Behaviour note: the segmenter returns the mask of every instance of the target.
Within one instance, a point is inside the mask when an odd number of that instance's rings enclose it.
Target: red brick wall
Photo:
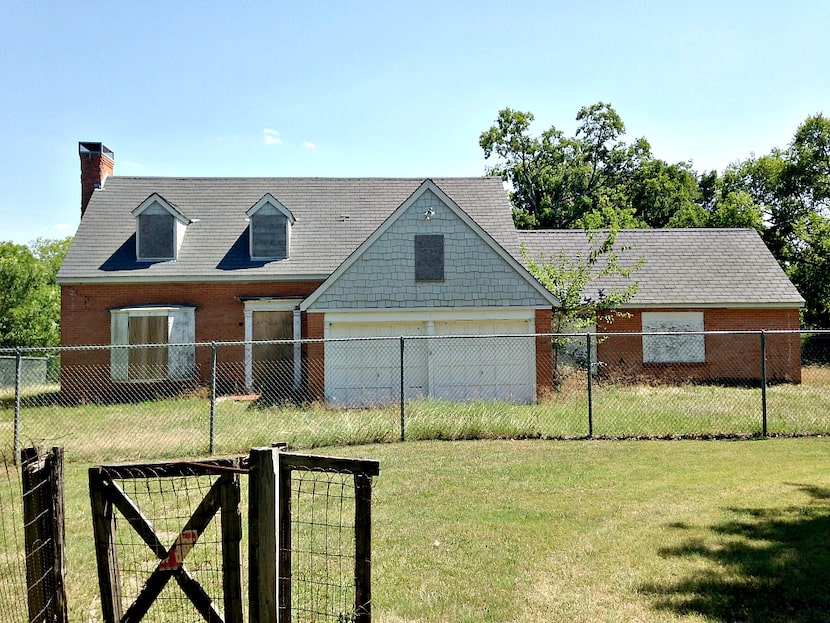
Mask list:
[[[244,341],[244,305],[240,297],[264,296],[305,298],[319,286],[319,282],[239,282],[222,283],[156,283],[121,285],[66,285],[61,287],[61,342],[63,346],[106,345],[111,344],[110,325],[110,308],[151,304],[164,305],[184,304],[195,306],[195,342]],[[111,384],[109,378],[109,351],[105,349],[65,351],[62,355],[62,391],[66,399],[79,400],[123,392],[123,384]],[[244,384],[244,350],[242,346],[218,348],[217,357],[219,382],[234,387]],[[211,352],[206,347],[196,350],[196,367],[203,382],[209,378]],[[129,392],[140,393],[140,384],[129,383]]]
[[[643,363],[642,336],[611,336],[598,344],[598,358],[603,365],[600,371],[607,375],[642,376],[676,381],[719,380],[726,381],[759,380],[761,376],[760,359],[761,347],[759,334],[742,335],[727,334],[705,336],[705,363]],[[799,314],[797,309],[734,309],[718,308],[701,310],[681,309],[667,309],[658,311],[704,311],[704,331],[747,331],[799,329]],[[777,335],[771,334],[765,336],[767,356],[767,378],[771,381],[783,381],[799,383],[801,379],[800,339],[798,334]],[[600,332],[613,333],[638,333],[642,331],[642,310],[630,310],[630,318],[615,318],[612,324],[598,327]]]
[[[536,395],[538,400],[550,394],[553,388],[553,363],[551,341],[549,337],[536,337]],[[552,309],[535,310],[535,327],[536,333],[549,333],[552,322]]]
[[[94,190],[104,181],[107,176],[112,176],[114,171],[114,162],[109,156],[99,153],[81,154],[81,217],[83,217]]]

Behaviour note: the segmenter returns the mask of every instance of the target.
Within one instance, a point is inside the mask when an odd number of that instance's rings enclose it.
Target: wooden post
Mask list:
[[[364,473],[358,473],[354,475],[355,491],[355,623],[371,623],[371,617],[371,477]]]
[[[279,448],[254,448],[250,450],[249,466],[250,470],[249,479],[249,618],[252,623],[272,623],[277,621],[278,597],[277,558],[278,554],[277,531],[277,517]]]
[[[28,447],[21,450],[22,481],[23,491],[23,516],[25,547],[26,575],[29,620],[34,621],[44,616],[49,599],[45,592],[44,581],[48,567],[48,557],[44,551],[46,545],[43,541],[48,537],[43,532],[42,518],[44,514],[44,488],[43,476],[45,469],[44,463],[40,458],[40,448]]]
[[[48,475],[50,482],[51,498],[52,504],[51,529],[53,548],[53,563],[55,588],[55,604],[54,619],[55,623],[68,623],[68,609],[65,585],[65,536],[64,503],[64,455],[63,448],[56,446],[51,451],[48,460],[50,467]]]
[[[292,593],[291,589],[292,571],[291,489],[292,469],[284,460],[286,456],[282,451],[277,458],[279,459],[277,479],[278,487],[277,495],[278,505],[277,513],[278,521],[278,563],[277,567],[278,579],[278,623],[290,623],[292,615]]]
[[[222,484],[220,491],[223,569],[224,615],[225,623],[243,623],[241,560],[242,523],[240,509],[240,487],[239,478],[234,475],[229,474],[221,476]],[[235,467],[239,467],[239,461],[235,461]]]
[[[109,481],[100,467],[92,467],[88,473],[94,537],[103,619],[104,623],[117,623],[122,619],[123,610],[118,573],[115,538],[115,516],[113,504],[107,498],[106,491]]]
[[[57,446],[41,460],[39,448],[24,448],[21,453],[23,496],[24,529],[29,621],[46,620],[67,623],[66,598],[64,580],[64,544],[65,540],[63,506],[63,451]]]

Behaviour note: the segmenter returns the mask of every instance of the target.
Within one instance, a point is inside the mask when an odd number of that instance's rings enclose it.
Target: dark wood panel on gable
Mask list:
[[[415,267],[415,281],[444,281],[444,236],[440,234],[432,234],[430,235],[416,235],[414,245]]]

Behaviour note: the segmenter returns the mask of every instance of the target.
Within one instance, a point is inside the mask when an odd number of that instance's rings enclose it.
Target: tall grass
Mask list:
[[[407,440],[515,439],[526,438],[645,437],[748,437],[760,435],[763,429],[761,388],[708,385],[639,385],[599,382],[593,386],[590,422],[587,383],[583,376],[572,376],[557,390],[531,406],[487,401],[460,403],[430,399],[406,402],[403,422],[399,404],[383,408],[339,409],[322,404],[264,403],[258,400],[221,398],[215,406],[212,420],[209,399],[197,395],[150,402],[122,404],[63,406],[56,399],[45,405],[29,395],[21,412],[20,428],[22,444],[63,445],[73,460],[106,461],[207,455],[212,447],[215,454],[241,453],[252,447],[279,441],[306,448],[390,442],[401,439],[401,428]],[[817,366],[804,369],[802,385],[779,384],[767,388],[767,429],[770,434],[830,434],[830,368]],[[14,425],[14,401],[2,401],[0,411],[0,445],[12,445]]]

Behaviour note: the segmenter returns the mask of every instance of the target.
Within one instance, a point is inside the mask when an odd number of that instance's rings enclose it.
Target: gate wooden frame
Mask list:
[[[292,611],[291,583],[292,579],[291,486],[292,471],[302,470],[350,474],[354,480],[355,493],[354,520],[355,537],[354,570],[355,592],[353,623],[371,623],[371,501],[372,477],[379,475],[380,463],[374,460],[319,456],[286,452],[285,444],[276,444],[269,448],[252,448],[249,457],[249,617],[252,622],[261,623],[270,622],[291,623]]]
[[[207,623],[242,623],[241,526],[239,473],[244,471],[241,459],[212,459],[198,462],[184,462],[97,466],[89,469],[89,485],[102,611],[105,623],[125,623],[141,620],[171,578],[175,580]],[[164,546],[152,526],[136,505],[114,481],[120,479],[218,475],[219,476],[169,549]],[[116,509],[159,559],[158,566],[150,575],[135,601],[124,611],[118,570],[115,534]],[[214,516],[221,511],[224,617],[215,608],[212,600],[184,566],[186,556]]]

